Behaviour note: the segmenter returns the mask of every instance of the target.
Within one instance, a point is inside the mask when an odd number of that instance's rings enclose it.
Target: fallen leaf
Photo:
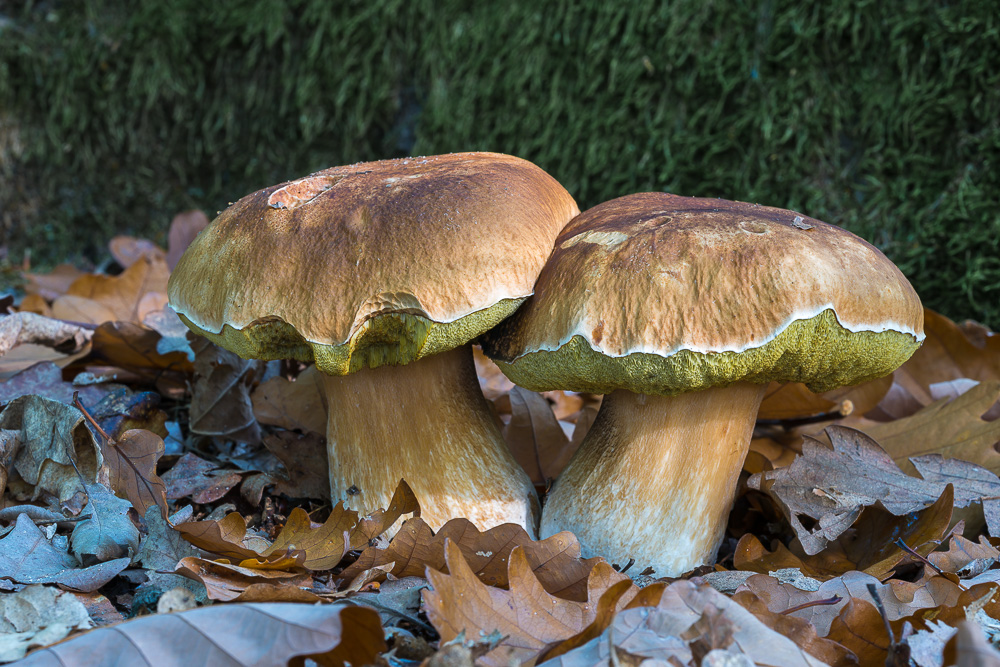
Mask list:
[[[514,386],[510,391],[511,418],[503,430],[503,437],[514,458],[528,474],[536,486],[544,486],[557,476],[569,461],[575,451],[543,395]]]
[[[265,558],[285,552],[304,552],[303,568],[315,571],[331,569],[339,563],[350,547],[349,538],[358,521],[357,512],[345,509],[342,503],[338,503],[322,526],[314,529],[307,513],[301,508],[296,508],[291,511],[284,526],[270,547],[260,554]]]
[[[209,599],[218,601],[257,602],[319,602],[323,599],[306,589],[312,586],[312,576],[303,570],[293,571],[278,569],[249,568],[238,565],[192,557],[187,557],[178,562],[174,573],[199,582],[205,586]]]
[[[791,666],[819,666],[823,664],[785,637],[773,631],[737,603],[705,584],[682,580],[674,582],[666,587],[657,606],[632,608],[619,612],[610,627],[599,637],[557,659],[541,664],[554,667],[570,667],[609,664],[612,647],[617,651],[619,663],[626,657],[628,664],[638,664],[643,659],[658,660],[668,664],[691,664],[695,655],[705,656],[701,664],[753,664]],[[715,663],[705,654],[713,652],[724,662]],[[740,655],[750,660],[734,661]]]
[[[926,556],[933,565],[946,572],[955,573],[962,577],[973,577],[990,568],[1000,557],[1000,551],[988,542],[985,537],[980,537],[978,543],[966,539],[960,535],[954,535],[951,539],[948,551],[937,551]]]
[[[165,482],[156,474],[156,466],[165,449],[162,438],[148,430],[131,429],[126,431],[116,440],[103,442],[101,449],[105,464],[109,472],[109,484],[114,493],[125,496],[140,515],[145,515],[148,508],[155,506],[159,508],[164,519],[168,513]]]
[[[196,357],[188,339],[189,330],[173,309],[166,305],[164,308],[147,313],[142,320],[143,325],[157,332],[161,337],[156,346],[157,353],[162,356],[168,355],[173,352],[183,353],[191,363]]]
[[[181,510],[170,517],[169,521],[163,518],[156,507],[150,507],[144,517],[148,533],[142,541],[135,559],[148,573],[150,583],[162,590],[170,590],[179,586],[188,587],[199,601],[207,601],[207,592],[203,585],[186,577],[170,574],[181,560],[188,557],[201,557],[202,553],[189,543],[171,524],[183,522]],[[187,506],[188,514],[191,507]]]
[[[98,327],[92,339],[93,357],[104,361],[113,366],[133,372],[150,381],[156,382],[160,392],[166,394],[171,390],[179,390],[181,395],[187,391],[187,379],[194,370],[193,364],[183,352],[173,351],[162,355],[157,348],[163,336],[151,329],[129,322],[106,322]]]
[[[219,465],[205,460],[190,452],[183,455],[172,468],[162,475],[167,500],[175,500],[189,498],[197,504],[207,504],[220,499],[241,481],[243,473],[229,469],[220,469]]]
[[[203,229],[208,226],[209,220],[203,211],[197,210],[189,210],[176,215],[171,222],[168,233],[168,248],[166,260],[169,267],[172,271],[185,250]]]
[[[138,552],[140,537],[139,531],[129,517],[128,512],[131,507],[130,503],[115,496],[110,489],[96,483],[86,485],[88,503],[81,516],[87,517],[75,524],[70,540],[73,552],[82,563],[89,564],[126,557],[130,559]]]
[[[871,602],[852,597],[833,621],[827,638],[840,644],[855,654],[861,665],[885,665],[890,645],[890,639],[878,610]]]
[[[959,326],[941,314],[924,308],[924,330],[926,338],[921,346],[899,370],[911,376],[926,390],[935,383],[964,378],[980,381],[1000,380],[1000,336],[980,334],[978,341],[971,340]]]
[[[109,249],[113,258],[122,268],[127,268],[141,259],[146,258],[151,260],[160,259],[165,259],[165,252],[150,240],[126,236],[114,236],[109,243]]]
[[[906,460],[919,455],[935,453],[945,457],[961,459],[983,467],[995,473],[1000,473],[1000,453],[993,447],[1000,439],[1000,421],[985,422],[981,418],[1000,398],[1000,380],[981,383],[953,400],[942,399],[927,406],[914,415],[888,422],[876,422],[852,416],[838,423],[863,431],[879,442],[903,470],[912,470]]]
[[[445,545],[451,543],[460,550],[466,563],[484,585],[509,587],[508,566],[511,552],[516,547],[521,547],[532,571],[547,592],[565,599],[586,602],[588,593],[587,584],[590,574],[600,558],[581,559],[579,542],[571,533],[561,532],[544,540],[533,541],[523,528],[514,524],[505,524],[482,532],[466,519],[451,519],[435,534],[422,519],[411,519],[404,524],[386,548],[371,547],[362,552],[356,562],[346,568],[338,577],[341,581],[350,581],[371,568],[392,564],[391,574],[396,577],[423,576],[427,568],[447,572]]]
[[[97,319],[76,320],[97,324],[107,321],[141,322],[141,317],[138,310],[140,300],[149,292],[165,293],[169,272],[165,259],[158,257],[153,258],[142,256],[118,276],[111,276],[100,274],[85,274],[72,283],[66,294],[56,299],[53,304],[53,313],[61,319],[65,319],[61,313],[62,307],[67,301],[67,297],[78,297],[98,303],[112,313],[112,320]]]
[[[498,647],[480,659],[482,665],[508,665],[511,660],[522,663],[535,659],[550,644],[567,639],[587,627],[595,619],[597,597],[590,604],[555,597],[547,593],[533,573],[521,547],[515,547],[511,552],[509,562],[509,591],[484,585],[466,563],[460,548],[449,540],[444,546],[449,575],[428,568],[425,574],[433,589],[423,592],[424,604],[428,617],[441,636],[441,641],[450,641],[464,632],[468,636],[477,636],[497,630],[504,638]],[[611,568],[603,562],[594,568]],[[599,596],[604,590],[595,591]]]
[[[234,353],[216,346],[206,339],[201,339],[192,346],[195,352],[194,374],[190,411],[190,428],[192,432],[214,436],[221,436],[255,445],[260,442],[260,429],[255,417],[250,397],[250,392],[263,375],[265,363],[258,360],[244,360]]]
[[[304,433],[313,433],[326,437],[326,407],[323,401],[320,383],[320,372],[313,366],[308,366],[294,381],[281,377],[274,377],[264,382],[254,389],[252,395],[252,406],[258,422]]]
[[[9,662],[23,658],[29,648],[53,644],[62,640],[76,630],[86,630],[93,626],[86,607],[71,594],[60,591],[55,588],[38,585],[30,585],[17,592],[0,596],[0,662]]]
[[[264,445],[284,465],[284,473],[272,475],[275,493],[284,494],[292,498],[314,498],[330,500],[330,489],[328,459],[325,437],[312,433],[298,434],[291,431],[281,431],[265,435],[262,441]]]
[[[129,565],[129,558],[122,558],[81,568],[75,558],[67,552],[55,548],[45,537],[39,528],[24,514],[17,519],[14,529],[0,540],[0,579],[7,579],[24,584],[56,583],[67,589],[84,592],[96,591]]]
[[[32,653],[20,664],[26,667],[98,666],[105,663],[110,654],[122,664],[162,667],[188,667],[194,655],[204,665],[284,665],[297,658],[311,658],[324,666],[373,664],[378,654],[387,650],[377,613],[369,609],[342,604],[326,605],[271,603],[216,605],[173,614],[159,614],[138,618],[107,629],[99,628],[65,642]]]
[[[944,658],[947,664],[957,667],[1000,667],[1000,652],[986,640],[982,628],[973,621],[961,621],[957,627],[958,631],[952,641],[945,647]]]
[[[243,541],[247,533],[246,523],[243,517],[237,512],[231,512],[221,520],[190,521],[178,524],[175,527],[187,541],[200,549],[240,561],[259,558],[258,552],[245,546]]]
[[[840,425],[827,428],[827,434],[833,446],[832,450],[817,441],[807,440],[803,447],[803,455],[788,467],[752,476],[748,482],[750,488],[762,490],[777,501],[788,519],[807,554],[818,554],[829,541],[837,538],[856,521],[863,508],[877,503],[893,514],[899,516],[919,510],[936,501],[944,491],[946,482],[916,478],[903,473],[890,456],[869,435]],[[956,504],[960,507],[981,499],[982,495],[976,496],[976,487],[956,486]],[[974,466],[955,461],[954,465],[959,468],[965,467],[973,476],[978,469]],[[801,517],[811,517],[817,524],[806,529]]]
[[[26,281],[25,290],[28,294],[36,294],[50,301],[54,300],[67,292],[72,284],[87,273],[69,264],[60,264],[47,274],[40,274],[24,273]]]
[[[86,425],[79,410],[68,405],[36,396],[29,395],[13,400],[0,414],[0,429],[19,431],[21,445],[12,465],[25,482],[34,487],[33,500],[45,491],[62,500],[68,498],[81,487],[80,474],[87,483],[93,481],[103,461],[98,447]]]
[[[93,405],[120,385],[109,384],[103,385],[77,386],[62,379],[62,370],[55,364],[45,360],[19,372],[0,384],[0,405],[8,403],[19,397],[31,394],[70,405],[74,394],[79,394],[82,402],[86,405]]]
[[[890,375],[858,385],[841,388],[820,394],[812,392],[801,383],[771,383],[768,387],[758,413],[758,420],[792,420],[836,411],[845,401],[849,401],[854,414],[863,415],[876,406],[891,388],[893,381]]]

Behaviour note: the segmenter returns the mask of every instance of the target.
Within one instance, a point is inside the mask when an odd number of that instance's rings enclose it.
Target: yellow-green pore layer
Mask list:
[[[313,361],[321,372],[331,375],[345,375],[366,368],[374,368],[385,365],[401,365],[466,344],[510,315],[526,300],[526,296],[501,300],[488,308],[474,312],[450,322],[436,322],[422,315],[403,312],[382,313],[370,318],[354,331],[346,342],[336,345],[308,341],[291,325],[277,318],[263,318],[240,330],[226,324],[218,334],[203,329],[180,313],[180,318],[192,331],[209,339],[214,343],[247,359],[293,359],[305,362]]]
[[[907,360],[921,344],[914,335],[890,330],[881,332],[865,331],[853,332],[841,326],[831,308],[811,318],[794,321],[765,345],[740,351],[704,352],[681,350],[668,356],[638,351],[621,357],[610,357],[595,349],[583,336],[577,335],[556,350],[529,352],[517,357],[504,352],[502,340],[490,339],[483,342],[484,350],[499,366],[505,375],[518,385],[534,391],[559,389],[604,394],[620,389],[642,394],[671,395],[729,385],[738,382],[766,383],[772,381],[805,383],[811,390],[818,392],[856,384],[889,374]]]

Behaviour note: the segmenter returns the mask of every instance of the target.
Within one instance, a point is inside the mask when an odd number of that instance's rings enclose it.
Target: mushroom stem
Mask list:
[[[635,572],[652,566],[658,576],[677,576],[701,564],[714,562],[730,512],[739,474],[749,445],[756,415],[767,385],[739,384],[671,397],[647,395],[618,390],[606,396],[594,424],[566,469],[562,472],[544,506],[540,532],[543,538],[568,529],[580,539],[584,557],[601,556],[618,565],[635,558]]]
[[[484,530],[503,523],[518,523],[534,536],[539,510],[538,500],[530,479],[511,456],[480,389],[474,367],[471,345],[466,345],[401,366],[366,369],[344,376],[322,376],[328,411],[327,435],[332,499],[364,515],[387,506],[400,480],[404,478],[420,502],[421,516],[435,531],[451,518],[465,517]]]

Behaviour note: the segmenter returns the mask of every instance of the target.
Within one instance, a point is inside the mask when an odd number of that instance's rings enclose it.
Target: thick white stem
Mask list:
[[[742,384],[672,397],[642,395],[620,390],[606,396],[592,428],[549,495],[543,512],[540,533],[543,538],[567,529],[580,539],[584,556],[602,556],[621,566],[635,558],[635,573],[652,566],[658,576],[677,576],[701,564],[713,562],[721,541],[765,385]]]
[[[422,518],[435,530],[456,516],[469,519],[482,530],[504,523],[518,523],[534,536],[539,511],[537,497],[530,480],[510,454],[479,387],[470,346],[464,346],[405,365],[365,369],[346,376],[323,376],[328,410],[327,439],[333,502],[343,500],[348,508],[364,513],[386,507],[401,478],[405,479],[419,500]]]

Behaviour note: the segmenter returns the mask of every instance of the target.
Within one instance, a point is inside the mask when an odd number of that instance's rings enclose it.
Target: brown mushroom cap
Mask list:
[[[534,390],[566,389],[605,393],[621,388],[637,393],[670,395],[740,382],[800,381],[817,390],[854,384],[892,372],[915,351],[924,337],[921,301],[901,272],[876,248],[845,230],[787,210],[719,199],[690,198],[661,193],[644,193],[618,198],[590,209],[573,219],[557,238],[554,252],[537,280],[535,294],[518,313],[489,334],[483,348],[515,383]]]
[[[515,157],[489,153],[466,153],[364,163],[324,170],[306,178],[256,191],[225,210],[191,245],[172,274],[168,289],[170,304],[193,330],[247,358],[315,360],[319,369],[328,374],[345,374],[366,367],[406,363],[462,345],[508,316],[527,297],[560,229],[578,210],[572,198],[560,184],[534,164]]]

